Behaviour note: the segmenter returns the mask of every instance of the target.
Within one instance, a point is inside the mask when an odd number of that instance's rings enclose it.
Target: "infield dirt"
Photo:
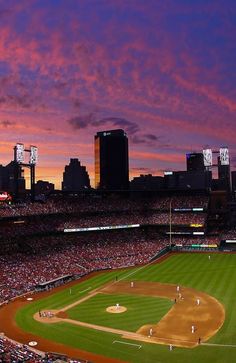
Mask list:
[[[93,291],[87,296],[65,307],[60,311],[53,311],[53,317],[40,317],[38,312],[33,316],[37,320],[46,323],[55,323],[63,320],[71,324],[83,326],[96,330],[109,332],[120,335],[124,338],[158,344],[171,344],[177,346],[192,348],[199,344],[199,339],[204,342],[217,332],[223,324],[225,316],[223,305],[217,301],[214,297],[210,296],[203,292],[197,291],[191,288],[179,287],[179,292],[176,285],[164,284],[156,282],[146,282],[138,281],[134,283],[134,287],[130,287],[130,282],[124,281],[120,281],[106,285],[104,288]],[[122,294],[149,296],[167,298],[173,301],[173,306],[161,320],[152,324],[141,326],[135,333],[118,329],[106,327],[70,319],[68,317],[66,313],[69,309],[84,302],[99,293],[112,294]],[[118,312],[116,305],[111,310],[114,312]],[[152,329],[152,333],[150,337],[150,329]]]
[[[130,282],[123,281],[105,287],[101,292],[112,294],[124,293],[147,296],[167,298],[173,300],[173,306],[169,311],[160,321],[155,324],[142,326],[136,332],[146,338],[142,340],[160,344],[172,344],[176,346],[193,347],[197,345],[200,337],[202,343],[206,341],[218,331],[224,322],[225,316],[225,311],[223,305],[213,297],[203,292],[191,288],[181,287],[178,293],[176,285],[164,284],[156,282],[146,282],[139,281],[135,282],[134,287],[130,288]],[[152,328],[152,336],[148,339],[150,328]],[[192,326],[194,326],[194,333],[192,333]],[[199,306],[197,303],[198,298],[200,302]],[[124,338],[130,338],[126,334]]]

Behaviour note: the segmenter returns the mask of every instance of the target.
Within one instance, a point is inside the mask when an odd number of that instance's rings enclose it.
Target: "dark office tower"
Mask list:
[[[142,174],[138,177],[134,177],[132,181],[130,183],[130,189],[133,190],[142,191],[140,190],[154,191],[163,189],[164,185],[164,178],[160,176],[154,176],[150,174],[146,175],[142,175]]]
[[[86,170],[86,166],[81,166],[80,161],[76,158],[74,159],[70,159],[70,164],[65,166],[65,170],[63,174],[62,190],[67,191],[77,191],[86,189],[90,188],[90,183],[89,176]]]
[[[49,194],[54,191],[55,187],[54,184],[51,183],[47,181],[40,180],[39,179],[35,185],[35,194],[38,195],[45,195]]]
[[[186,157],[187,171],[204,171],[204,166],[203,153],[189,153],[185,155],[187,156]]]
[[[4,179],[5,175],[3,174],[5,174],[5,170],[4,166],[0,165],[0,190],[4,190]]]
[[[110,190],[127,190],[129,187],[129,176],[128,153],[128,138],[126,134],[123,130],[119,129],[117,130],[111,130],[107,131],[99,132],[95,135],[95,187],[99,189]]]
[[[218,157],[218,185],[219,189],[228,191],[229,192],[231,188],[230,187],[230,165],[223,165],[221,164],[220,157]]]
[[[15,161],[11,161],[8,165],[5,166],[3,176],[3,180],[4,184],[3,188],[7,191],[14,195],[16,198],[21,197],[23,196],[26,190],[25,188],[25,184],[24,171],[21,166],[18,165]]]
[[[232,171],[231,174],[232,188],[232,192],[235,198],[236,194],[236,171]]]

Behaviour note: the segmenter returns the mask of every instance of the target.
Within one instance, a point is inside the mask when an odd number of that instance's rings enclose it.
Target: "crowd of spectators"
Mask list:
[[[116,268],[147,263],[157,252],[164,248],[166,244],[165,238],[149,239],[145,237],[142,231],[137,230],[135,231],[121,231],[103,232],[86,235],[67,235],[58,236],[38,237],[31,240],[29,238],[24,241],[28,248],[27,253],[16,253],[9,255],[4,255],[0,256],[0,301],[8,300],[18,295],[34,290],[36,285],[56,278],[67,274],[76,275],[83,275],[95,270]]]
[[[169,210],[171,204],[172,209],[177,208],[207,208],[208,202],[208,196],[197,195],[195,196],[183,196],[163,197],[141,198],[129,198],[124,199],[120,198],[100,198],[96,196],[88,196],[85,198],[61,198],[49,199],[44,203],[24,203],[12,205],[2,204],[0,207],[0,217],[9,217],[24,216],[44,214],[48,214],[88,212],[130,211],[138,210],[143,211],[144,209],[151,210]]]
[[[204,213],[181,213],[177,212],[179,213],[172,213],[171,218],[171,223],[177,225],[188,225],[188,226],[192,224],[200,224],[204,225],[205,224],[206,214]],[[168,213],[150,213],[150,216],[147,217],[148,224],[169,224],[170,222],[170,214]]]
[[[221,240],[236,240],[236,229],[230,229],[232,230],[228,230],[228,231],[223,233],[221,236]]]
[[[180,195],[176,196],[168,197],[163,197],[158,200],[153,199],[148,203],[149,209],[162,210],[169,210],[170,208],[175,209],[185,209],[200,208],[207,209],[208,205],[209,198],[208,196],[200,195],[189,196],[184,195],[178,196]]]
[[[92,216],[85,218],[77,217],[73,217],[68,221],[64,221],[57,229],[62,230],[65,228],[92,227],[115,225],[134,224],[138,224],[169,225],[170,221],[170,214],[162,212],[157,213],[150,211],[144,214],[140,213],[134,213],[115,215],[106,215]],[[205,225],[206,213],[172,213],[171,219],[171,223],[177,225],[185,225],[198,224]]]
[[[13,237],[60,231],[69,228],[85,228],[136,224],[145,225],[149,224],[154,225],[169,225],[170,221],[170,214],[168,208],[170,202],[170,198],[162,197],[133,199],[105,198],[86,197],[88,198],[62,199],[50,199],[44,203],[30,203],[11,205],[0,205],[0,240]],[[203,196],[175,196],[171,198],[172,208],[171,223],[179,226],[195,224],[201,225],[205,224],[207,214],[204,212],[175,212],[174,207],[194,207],[204,206],[207,202],[207,197]]]
[[[175,245],[180,245],[184,246],[189,245],[215,245],[219,246],[220,243],[219,236],[215,236],[197,237],[192,237],[194,238],[184,236],[182,237],[172,237],[172,243]]]
[[[114,213],[99,213],[95,215],[76,215],[72,214],[62,215],[61,214],[55,215],[45,215],[29,218],[15,219],[7,221],[1,221],[0,238],[2,237],[7,238],[11,236],[28,235],[34,235],[32,234],[60,231],[70,228],[82,228],[97,227],[112,226],[136,224],[145,225],[169,225],[170,221],[170,214],[166,212],[157,212],[148,210],[144,213],[137,211]],[[205,225],[206,217],[206,213],[183,213],[177,212],[171,214],[171,221],[172,225],[186,226],[195,225]]]
[[[51,353],[42,353],[35,350],[30,349],[28,345],[15,342],[3,336],[0,336],[0,363],[23,363],[27,362],[28,363],[49,363],[58,362],[58,355]],[[73,363],[92,363],[85,360],[76,360],[68,358],[64,357],[60,362]]]
[[[90,272],[103,269],[112,269],[148,263],[158,252],[170,244],[170,240],[169,236],[160,235],[156,232],[148,233],[139,228],[135,228],[131,230],[115,230],[111,231],[87,232],[80,234],[69,233],[62,235],[47,236],[47,237],[24,238],[23,252],[19,251],[15,253],[0,256],[0,301],[8,300],[18,295],[34,290],[36,285],[52,280],[65,275],[72,275],[81,276]],[[218,237],[200,237],[200,238],[188,236],[178,237],[172,236],[171,243],[176,244],[188,245],[195,244],[206,244],[210,245],[219,243]]]
[[[30,363],[39,362],[49,362],[51,361],[44,360],[42,356],[31,351],[27,345],[17,344],[19,343],[14,343],[11,341],[3,337],[0,337],[0,362],[3,363],[11,363],[26,362],[26,361]]]

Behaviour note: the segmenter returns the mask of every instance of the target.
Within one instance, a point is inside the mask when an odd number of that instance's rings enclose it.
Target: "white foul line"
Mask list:
[[[141,270],[153,264],[159,259],[164,256],[165,256],[165,254],[156,259],[152,261],[151,261],[144,265],[140,267],[136,268],[135,269],[135,270],[127,274],[126,274],[110,285],[116,284],[115,283],[123,280],[130,276],[135,274]],[[169,252],[165,253],[168,254],[168,253]]]
[[[82,291],[79,291],[79,293],[82,293],[87,291],[91,289],[91,287],[88,287],[88,288]]]
[[[230,344],[220,344],[214,343],[216,344],[212,343],[201,343],[201,345],[210,346],[226,347],[231,347],[236,348],[236,345]]]
[[[141,349],[142,345],[135,344],[133,343],[129,343],[117,340],[114,340],[112,344],[117,343],[128,345],[134,346],[139,348],[137,349]]]

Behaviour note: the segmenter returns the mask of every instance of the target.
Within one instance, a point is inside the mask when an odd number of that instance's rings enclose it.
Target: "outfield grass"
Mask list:
[[[194,349],[176,348],[170,353],[167,346],[142,343],[142,349],[138,350],[131,346],[112,344],[115,339],[123,340],[117,335],[89,329],[64,323],[54,324],[44,324],[34,321],[32,315],[40,309],[59,309],[87,295],[88,291],[92,290],[110,281],[114,281],[115,276],[129,280],[152,281],[157,281],[165,283],[172,283],[201,290],[215,297],[225,306],[226,318],[224,325],[216,335],[210,339],[209,343],[236,345],[236,311],[235,307],[236,297],[236,254],[213,254],[210,261],[207,254],[178,254],[171,257],[159,264],[124,271],[122,270],[104,273],[83,282],[73,287],[71,295],[68,288],[45,299],[31,303],[19,311],[16,316],[17,324],[25,331],[34,333],[46,338],[85,350],[100,354],[122,359],[128,362],[137,363],[229,363],[236,362],[236,347],[212,346],[200,346]],[[119,327],[123,329],[126,320],[126,330],[135,330],[135,321],[139,315],[140,321],[150,321],[149,311],[152,310],[152,298],[144,297],[141,305],[146,303],[150,304],[148,309],[141,309],[138,315],[135,311],[139,306],[139,297],[129,296],[130,302],[134,309],[131,315],[127,313],[122,314],[122,320]],[[69,311],[72,316],[80,318],[81,308],[88,318],[82,320],[89,322],[89,315],[93,313],[93,301],[97,296]],[[100,312],[93,323],[104,325],[101,319],[107,319],[107,326],[118,327],[115,314],[109,314]],[[120,294],[118,302],[122,305],[121,298],[128,298]],[[169,303],[162,308],[164,314]],[[156,310],[156,297],[153,302]],[[87,288],[91,289],[84,292]]]

